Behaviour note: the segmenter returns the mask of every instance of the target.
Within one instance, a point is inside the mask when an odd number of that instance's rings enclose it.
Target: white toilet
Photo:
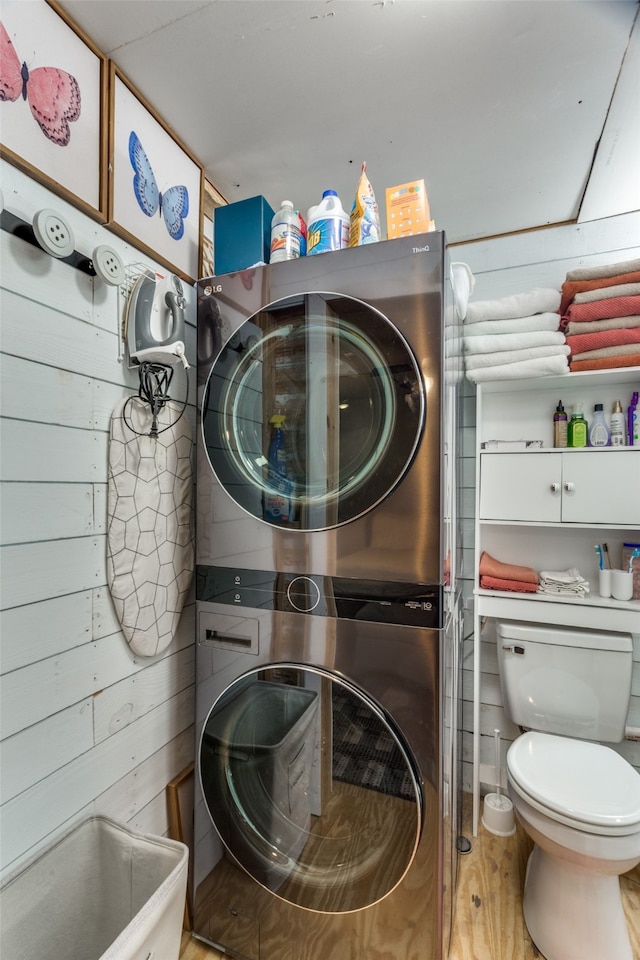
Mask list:
[[[523,907],[525,921],[532,939],[547,960],[634,960],[620,897],[619,876],[640,863],[640,774],[613,749],[592,741],[619,742],[623,739],[631,689],[632,645],[631,635],[505,621],[496,623],[499,671],[504,707],[512,721],[526,730],[509,748],[506,761],[509,794],[521,823],[535,844],[527,866]]]

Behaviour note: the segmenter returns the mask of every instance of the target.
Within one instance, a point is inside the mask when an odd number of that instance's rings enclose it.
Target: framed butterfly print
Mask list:
[[[107,59],[53,0],[2,0],[0,11],[0,155],[93,217],[104,222],[107,215]]]
[[[111,118],[109,144],[109,228],[192,283],[198,277],[202,238],[201,212],[202,208],[203,174],[202,167],[165,125],[159,115],[136,91],[116,66],[111,62],[110,69]]]

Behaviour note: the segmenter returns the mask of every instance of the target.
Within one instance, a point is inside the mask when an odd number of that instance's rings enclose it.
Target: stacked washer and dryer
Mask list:
[[[460,809],[459,690],[461,656],[460,553],[456,475],[461,362],[445,237],[438,232],[203,279],[198,284],[197,664],[196,700],[197,724],[193,934],[237,957],[259,960],[436,960],[446,955],[450,933]],[[283,431],[285,457],[269,457],[273,426]]]

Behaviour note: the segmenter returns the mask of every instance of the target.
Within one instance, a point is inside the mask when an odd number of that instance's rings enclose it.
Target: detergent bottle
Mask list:
[[[264,518],[267,522],[280,524],[288,523],[291,518],[291,484],[288,477],[284,427],[285,419],[283,415],[275,414],[269,420],[272,430],[268,453],[267,482],[267,489],[264,499]]]
[[[270,263],[300,258],[301,254],[301,240],[302,236],[298,212],[294,210],[293,203],[288,200],[283,200],[279,210],[272,219],[271,230]]]
[[[307,217],[307,255],[317,254],[349,247],[350,217],[345,211],[335,190],[324,190],[321,203],[309,209]]]

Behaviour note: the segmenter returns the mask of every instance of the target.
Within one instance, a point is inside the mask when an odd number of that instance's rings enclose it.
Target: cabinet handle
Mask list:
[[[560,489],[560,484],[556,482],[554,482],[550,484],[550,490],[555,493],[559,491]]]
[[[565,482],[564,485],[564,490],[567,492],[573,492],[575,489],[575,484],[572,482]]]

